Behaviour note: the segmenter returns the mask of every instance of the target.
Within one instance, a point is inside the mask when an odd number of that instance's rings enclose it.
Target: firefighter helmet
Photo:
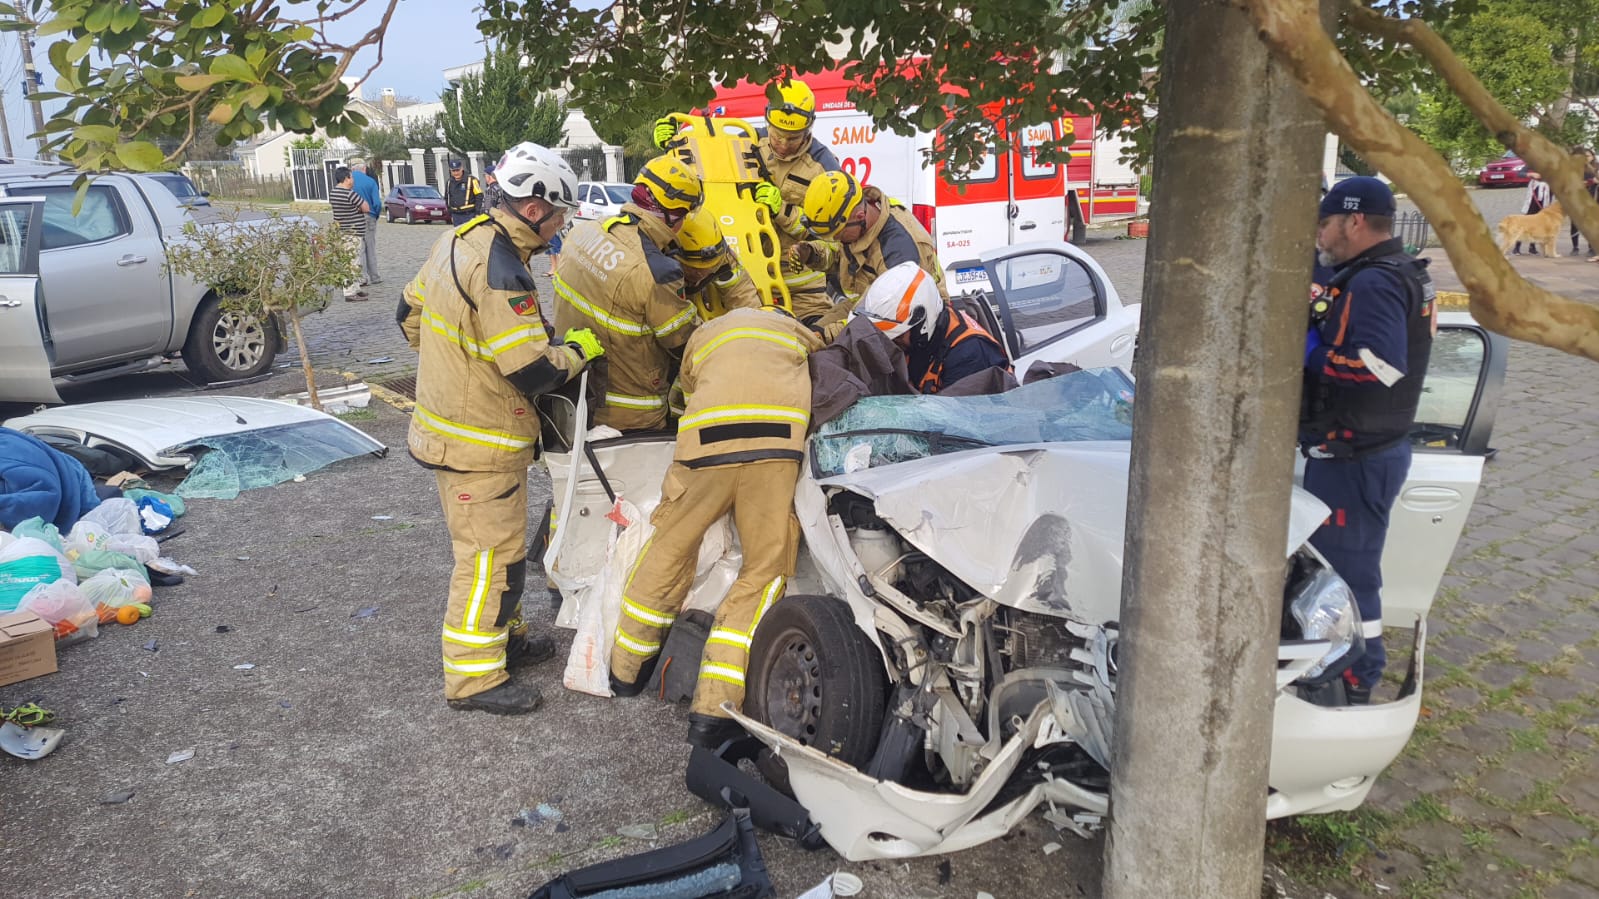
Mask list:
[[[859,183],[851,176],[842,172],[828,172],[813,181],[806,190],[803,202],[802,224],[820,238],[829,238],[841,231],[855,213],[862,199],[862,192]]]
[[[699,178],[681,161],[671,153],[654,158],[646,163],[635,180],[635,184],[644,188],[656,205],[664,211],[686,213],[698,207],[703,199],[703,188]]]
[[[702,207],[688,216],[676,237],[676,242],[680,250],[679,259],[684,266],[704,271],[715,271],[725,264],[727,257],[727,246],[716,220],[716,216],[708,209]]]
[[[933,277],[916,263],[907,261],[894,266],[873,282],[859,303],[855,314],[864,316],[888,337],[895,338],[910,331],[918,342],[930,339],[942,308],[942,300]]]
[[[815,118],[815,98],[811,89],[802,81],[790,78],[778,86],[779,102],[769,104],[766,109],[765,117],[768,124],[772,127],[791,132],[804,132],[811,128]]]

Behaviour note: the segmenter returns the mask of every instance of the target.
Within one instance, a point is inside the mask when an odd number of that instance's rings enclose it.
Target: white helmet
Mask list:
[[[577,176],[567,162],[556,152],[532,142],[522,142],[506,151],[494,168],[494,174],[503,194],[516,199],[535,198],[542,199],[558,208],[576,209],[578,205],[577,196]]]
[[[931,338],[942,307],[942,300],[932,275],[913,262],[904,262],[890,269],[872,283],[858,305],[855,314],[866,317],[890,339],[908,332],[924,341]]]

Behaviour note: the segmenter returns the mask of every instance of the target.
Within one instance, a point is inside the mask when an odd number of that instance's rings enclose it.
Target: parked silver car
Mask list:
[[[223,308],[218,293],[209,286],[169,274],[166,247],[182,239],[182,228],[193,219],[189,207],[154,175],[108,174],[95,177],[75,212],[75,172],[57,167],[16,165],[0,169],[0,401],[60,402],[54,382],[88,381],[144,370],[179,352],[195,377],[211,383],[251,377],[266,372],[283,344],[274,318]]]

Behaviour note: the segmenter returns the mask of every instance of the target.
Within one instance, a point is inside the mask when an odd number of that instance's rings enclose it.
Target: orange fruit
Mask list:
[[[123,605],[117,611],[116,619],[120,624],[127,625],[131,625],[137,623],[140,619],[140,612],[134,605]]]

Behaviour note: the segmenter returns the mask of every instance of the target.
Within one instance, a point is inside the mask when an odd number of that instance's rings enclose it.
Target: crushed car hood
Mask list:
[[[1097,623],[1119,618],[1130,443],[1123,441],[1018,445],[972,450],[842,474],[818,481],[821,486],[844,488],[873,500],[877,514],[897,530],[902,537],[983,596],[1018,609]],[[1327,507],[1304,490],[1294,487],[1284,555],[1300,547],[1327,516]]]
[[[345,431],[352,447],[364,447],[361,452],[383,453],[387,447],[355,427],[317,410],[275,400],[230,396],[208,396],[124,400],[61,406],[6,421],[4,426],[37,436],[48,435],[62,436],[90,446],[109,445],[132,454],[154,470],[190,466],[197,454],[188,450],[205,445],[206,439],[278,427],[308,424]]]

